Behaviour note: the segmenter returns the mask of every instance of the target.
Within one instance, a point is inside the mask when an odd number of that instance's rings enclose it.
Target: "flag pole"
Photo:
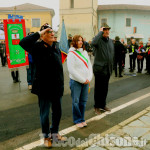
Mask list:
[[[21,83],[20,78],[19,67],[18,69],[18,75],[19,87],[19,92],[21,92],[21,86],[20,81]],[[14,10],[14,22],[16,18],[16,13],[17,7],[15,5]]]

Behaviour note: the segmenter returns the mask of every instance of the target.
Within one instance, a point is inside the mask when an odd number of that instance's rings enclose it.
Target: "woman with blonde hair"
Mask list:
[[[83,38],[81,35],[75,35],[73,38],[72,42],[72,46],[69,50],[69,53],[67,59],[67,65],[69,73],[70,81],[70,85],[72,101],[72,102],[73,122],[75,123],[77,127],[81,128],[87,126],[86,122],[85,121],[84,116],[86,104],[88,98],[88,94],[89,84],[92,78],[93,74],[92,70],[92,66],[87,52],[85,49]]]

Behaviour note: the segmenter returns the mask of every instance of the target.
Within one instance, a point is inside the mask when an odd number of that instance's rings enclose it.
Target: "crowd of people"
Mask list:
[[[129,52],[129,62],[130,66],[129,70],[132,74],[136,68],[136,59],[137,61],[137,73],[142,73],[143,69],[143,68],[144,58],[146,62],[146,66],[145,70],[147,71],[146,74],[150,74],[150,57],[149,53],[150,49],[150,37],[144,47],[144,45],[143,41],[141,41],[137,42],[135,38],[134,40],[134,37],[131,37],[131,40],[129,44],[124,43],[123,38],[120,43],[120,37],[119,36],[116,36],[114,43],[115,51],[114,63],[115,73],[116,78],[117,76],[117,62],[119,66],[119,77],[122,77],[121,73],[125,66],[125,61],[126,53]]]
[[[135,61],[137,60],[138,73],[142,73],[144,57],[146,60],[146,65],[147,73],[150,74],[150,39],[144,48],[143,43],[141,40],[138,45],[135,39],[131,37],[131,42],[129,45],[125,44],[123,39],[120,40],[119,36],[115,36],[115,40],[110,39],[109,35],[111,27],[106,24],[102,24],[99,32],[92,40],[88,42],[80,35],[76,35],[72,36],[70,33],[68,36],[68,40],[69,50],[67,58],[67,66],[70,80],[69,84],[71,92],[72,104],[72,108],[73,122],[78,128],[82,128],[87,126],[84,116],[85,116],[85,112],[86,104],[88,99],[89,87],[90,82],[94,74],[95,79],[94,92],[94,110],[97,115],[101,114],[101,111],[111,111],[111,109],[107,107],[106,100],[108,92],[109,80],[112,73],[113,69],[115,70],[115,76],[118,77],[117,71],[119,65],[119,77],[123,77],[122,75],[122,71],[125,66],[125,59],[127,51],[129,51],[130,65],[130,72],[134,71],[136,65]],[[46,147],[51,147],[53,142],[66,141],[66,138],[59,135],[59,125],[62,113],[61,104],[63,94],[64,90],[64,81],[63,68],[61,56],[61,52],[59,48],[59,43],[57,40],[57,36],[50,25],[47,23],[41,26],[40,31],[34,33],[30,32],[27,36],[22,39],[19,44],[22,48],[28,52],[29,63],[29,67],[27,69],[27,77],[28,87],[32,93],[38,95],[38,100],[40,112],[40,119],[42,131],[44,138],[44,143]],[[11,73],[14,81],[19,83],[18,75],[18,71],[12,71]],[[49,122],[49,118],[50,106],[52,109],[52,121],[50,126]],[[94,62],[92,68],[91,59],[91,55],[94,55]]]
[[[36,69],[33,80],[32,84],[32,88],[31,92],[37,95],[38,97],[40,112],[40,118],[42,130],[44,137],[44,145],[51,148],[52,142],[65,141],[66,139],[58,134],[60,121],[62,112],[61,108],[61,104],[64,88],[64,82],[63,69],[60,50],[58,47],[57,38],[54,34],[53,30],[48,24],[44,24],[41,28],[39,32],[33,33],[22,39],[19,44],[24,49],[31,55]],[[109,79],[112,72],[113,66],[113,61],[114,49],[113,40],[109,39],[109,33],[110,27],[105,26],[101,28],[101,30],[91,43],[95,50],[94,51],[95,59],[93,68],[87,51],[85,41],[81,35],[75,35],[69,39],[70,45],[69,52],[67,58],[67,65],[69,73],[70,81],[69,83],[71,92],[72,102],[72,106],[73,122],[78,128],[82,128],[87,126],[87,124],[84,117],[87,100],[88,100],[89,84],[92,79],[93,73],[94,72],[95,79],[94,100],[94,109],[96,114],[99,115],[101,112],[101,110],[106,111],[111,111],[106,105],[106,98],[107,96]],[[52,109],[52,122],[50,127],[49,125],[49,114],[50,106]],[[99,95],[99,87],[101,90],[101,101]]]

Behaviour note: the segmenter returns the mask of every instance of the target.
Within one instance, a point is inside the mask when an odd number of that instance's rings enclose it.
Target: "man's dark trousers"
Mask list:
[[[114,64],[115,72],[115,76],[117,76],[117,71],[118,69],[117,64],[119,64],[119,76],[121,76],[122,68],[122,60],[115,60]]]
[[[108,91],[108,87],[110,76],[110,74],[105,75],[103,74],[94,74],[95,76],[95,81],[94,96],[95,103],[94,107],[97,108],[104,108],[106,105],[106,99]]]
[[[130,55],[130,68],[131,70],[135,69],[136,56],[137,55]]]
[[[48,98],[46,98],[42,96],[38,96],[39,102],[40,114],[40,118],[42,130],[42,134],[43,133],[45,138],[48,138],[50,133],[52,134],[54,133],[58,133],[60,120],[61,118],[62,111],[61,108],[61,101],[62,97],[56,97],[58,96],[53,97],[55,96]],[[49,125],[49,116],[50,106],[52,109],[52,119],[51,128]]]
[[[0,54],[2,66],[5,66],[5,58],[1,52]]]

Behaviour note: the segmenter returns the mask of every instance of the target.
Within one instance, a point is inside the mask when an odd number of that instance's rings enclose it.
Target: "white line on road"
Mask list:
[[[88,123],[94,121],[99,120],[105,117],[106,115],[114,113],[131,105],[150,96],[150,93],[149,93],[147,94],[146,94],[135,99],[134,99],[131,101],[117,107],[112,109],[111,112],[106,112],[102,114],[91,118],[86,121]],[[30,150],[34,148],[43,144],[41,140],[37,140],[39,141],[36,141],[32,143],[26,145],[16,149],[14,150]],[[72,126],[63,130],[62,129],[59,133],[62,135],[65,135],[70,133],[79,129],[80,128],[75,127],[77,126],[76,125]]]

